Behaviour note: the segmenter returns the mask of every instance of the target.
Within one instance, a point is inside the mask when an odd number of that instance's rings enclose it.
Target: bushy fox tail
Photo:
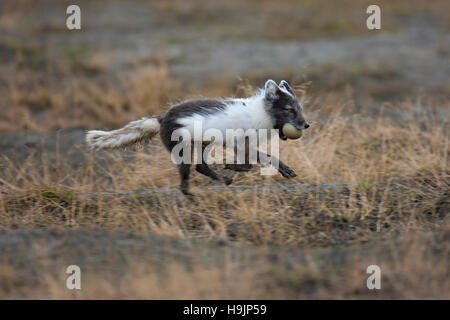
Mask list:
[[[119,129],[110,131],[106,131],[92,130],[87,132],[86,139],[87,144],[93,148],[100,149],[113,149],[124,148],[139,143],[148,141],[158,133],[160,129],[160,124],[157,117],[145,118],[134,121]]]

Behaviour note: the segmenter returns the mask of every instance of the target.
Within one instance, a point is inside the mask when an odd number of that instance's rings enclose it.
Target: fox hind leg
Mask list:
[[[191,164],[190,164],[183,163],[178,165],[178,168],[180,176],[181,181],[180,185],[180,189],[183,194],[187,196],[193,196],[193,194],[189,192],[189,179]]]

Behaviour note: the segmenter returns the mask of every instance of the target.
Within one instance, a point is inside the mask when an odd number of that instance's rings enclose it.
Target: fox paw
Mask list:
[[[224,181],[226,185],[230,185],[233,181],[233,179],[225,176],[223,177],[223,181]]]
[[[297,175],[292,169],[286,166],[284,166],[279,168],[279,172],[280,172],[282,176],[289,179],[290,178],[296,177]]]

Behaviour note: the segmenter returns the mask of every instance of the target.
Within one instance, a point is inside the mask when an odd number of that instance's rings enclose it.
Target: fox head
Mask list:
[[[274,80],[268,80],[265,84],[264,101],[274,122],[274,129],[278,129],[280,139],[284,140],[288,139],[283,134],[281,130],[284,124],[289,123],[300,130],[308,129],[309,125],[304,118],[302,114],[302,107],[297,98],[294,92],[286,80],[282,80],[278,86]]]

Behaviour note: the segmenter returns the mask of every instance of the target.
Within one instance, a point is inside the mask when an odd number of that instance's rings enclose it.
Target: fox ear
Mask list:
[[[274,81],[271,79],[270,79],[266,81],[265,86],[265,94],[266,98],[270,100],[274,100],[277,97],[279,88],[275,81]]]
[[[280,88],[284,88],[287,91],[293,95],[294,95],[294,92],[290,86],[287,81],[283,80],[282,80],[279,85]]]

